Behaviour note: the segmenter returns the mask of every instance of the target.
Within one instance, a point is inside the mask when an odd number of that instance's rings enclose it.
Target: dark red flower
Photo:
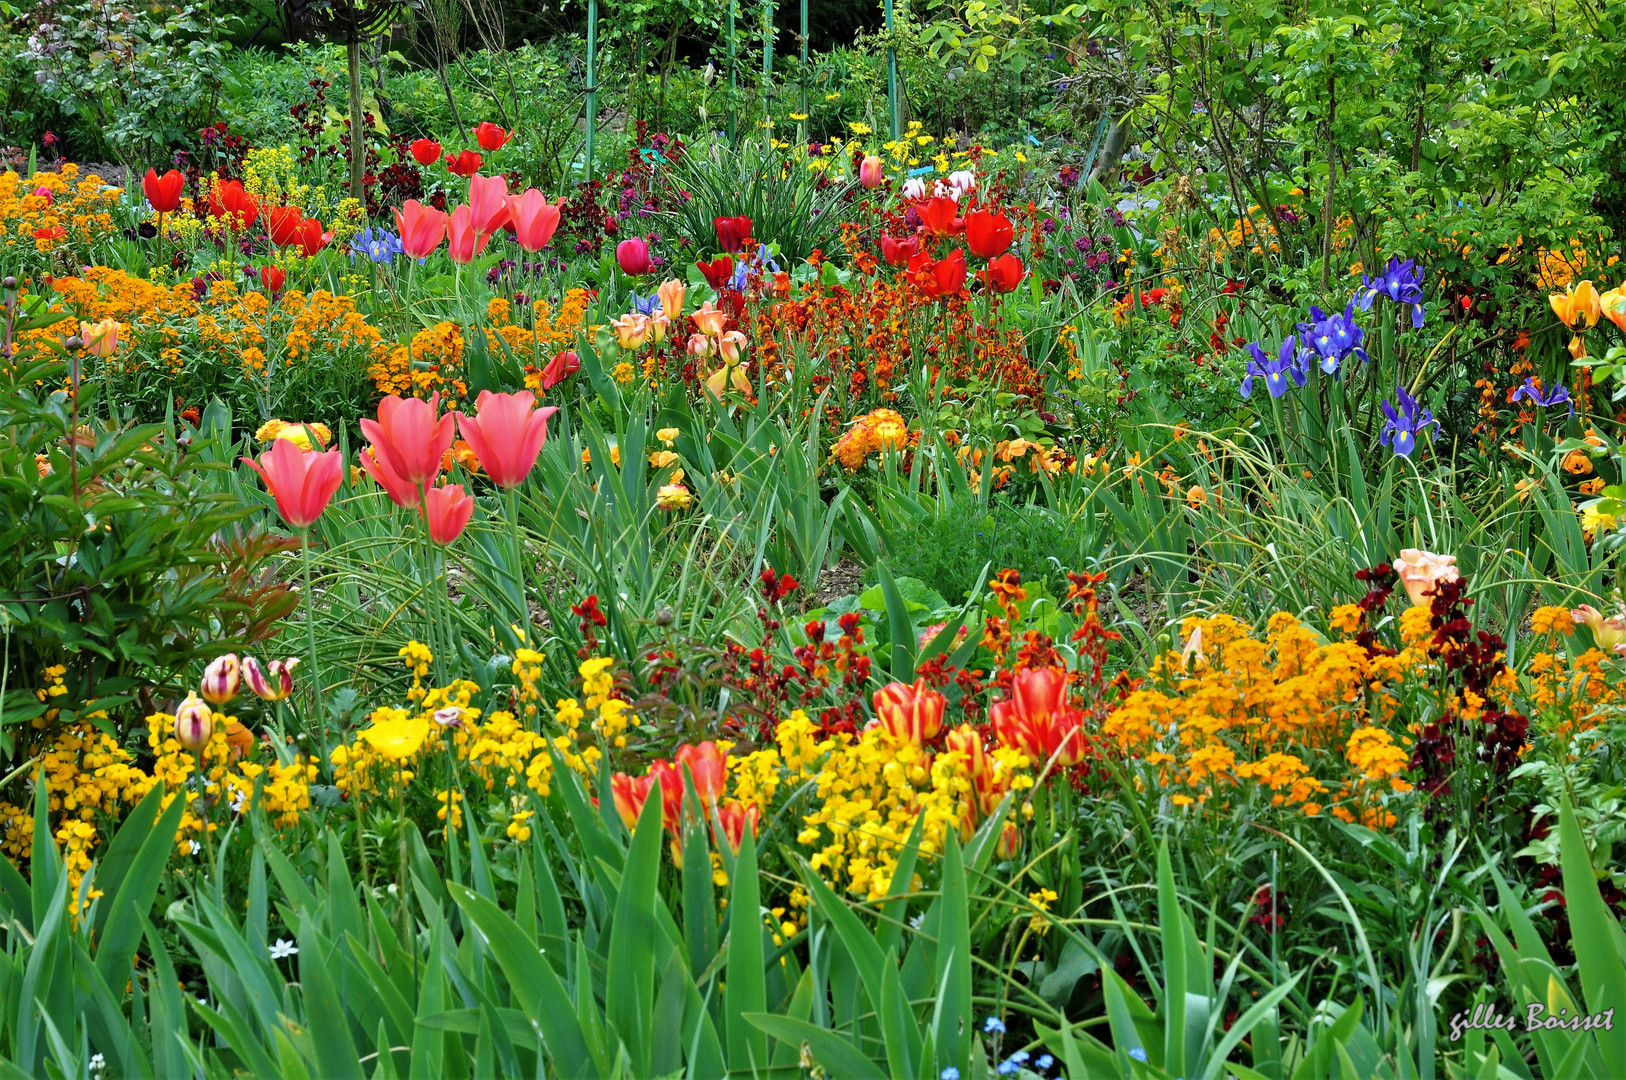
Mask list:
[[[696,265],[709,285],[715,290],[721,290],[729,286],[732,279],[734,268],[733,259],[725,255],[710,261],[697,261]]]
[[[713,220],[721,252],[732,255],[740,253],[752,235],[753,221],[749,216],[740,215],[732,217],[718,217]]]
[[[891,237],[883,236],[881,240],[881,249],[884,260],[891,266],[902,266],[908,264],[913,257],[921,253],[920,238],[913,236],[900,240]]]

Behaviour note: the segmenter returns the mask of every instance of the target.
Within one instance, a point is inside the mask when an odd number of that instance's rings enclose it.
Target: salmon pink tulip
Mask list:
[[[486,389],[479,394],[475,416],[456,413],[459,429],[478,459],[485,474],[500,488],[512,488],[522,483],[530,473],[546,440],[548,420],[558,411],[555,406],[536,408],[536,399],[530,391],[511,393],[494,393]]]
[[[742,359],[747,346],[747,339],[743,331],[733,330],[720,335],[717,340],[718,352],[727,364],[738,364]]]
[[[675,278],[667,280],[660,285],[657,292],[663,310],[669,320],[676,321],[681,318],[686,288],[684,282]]]
[[[424,205],[415,200],[408,200],[394,213],[401,239],[403,252],[410,257],[422,259],[433,253],[445,238],[447,233],[448,219],[445,213],[431,206]]]
[[[459,205],[450,216],[448,231],[448,255],[456,263],[462,265],[470,262],[483,251],[491,239],[491,234],[480,234],[474,224],[472,211],[468,205]]]
[[[469,522],[474,508],[474,496],[466,494],[462,485],[445,485],[426,489],[423,498],[423,510],[430,538],[436,545],[449,546],[458,538]]]
[[[143,194],[156,213],[168,213],[178,210],[182,191],[184,186],[184,175],[173,168],[160,177],[153,169],[149,168],[142,182]]]
[[[378,458],[372,448],[367,448],[358,455],[359,467],[376,482],[396,505],[406,508],[416,507],[421,499],[421,489],[416,485],[408,483],[398,476]]]
[[[691,316],[698,331],[703,334],[715,337],[721,333],[728,319],[727,314],[714,306],[713,302],[708,300]]]
[[[379,403],[377,420],[362,418],[360,426],[378,460],[405,483],[424,489],[439,473],[443,454],[451,445],[456,433],[456,418],[451,413],[437,418],[439,395],[437,391],[428,401],[415,398],[403,399],[396,395],[387,396]]]
[[[506,177],[501,175],[486,177],[477,174],[469,178],[469,188],[468,203],[472,225],[476,233],[488,236],[499,230],[509,221],[510,215]]]
[[[550,242],[560,222],[562,198],[559,203],[549,205],[543,192],[531,187],[520,195],[509,196],[507,202],[517,241],[523,250],[533,253],[538,252]]]
[[[277,438],[257,462],[247,456],[240,459],[259,474],[275,501],[279,514],[294,529],[306,530],[319,519],[341,482],[344,462],[339,449],[322,452],[302,449],[291,440]]]
[[[863,187],[872,189],[878,187],[885,182],[884,163],[880,157],[875,155],[869,155],[863,158],[859,168],[859,179]]]

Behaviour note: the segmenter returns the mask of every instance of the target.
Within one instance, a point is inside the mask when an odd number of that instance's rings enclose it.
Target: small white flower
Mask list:
[[[89,1060],[87,1064],[90,1072],[99,1075],[105,1068],[106,1064],[104,1055],[100,1053],[95,1053]]]
[[[295,955],[299,952],[298,946],[291,941],[279,938],[272,945],[269,950],[271,959],[278,960]]]
[[[912,929],[919,930],[923,922],[924,916],[924,911],[910,918],[909,923]]]
[[[231,804],[231,808],[234,813],[241,813],[246,803],[245,795],[240,791],[235,794]]]
[[[198,841],[194,840],[188,841],[190,854],[196,855],[200,852],[201,846]]]

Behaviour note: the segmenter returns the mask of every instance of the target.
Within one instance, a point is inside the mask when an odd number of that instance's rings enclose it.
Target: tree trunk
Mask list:
[[[351,132],[351,195],[365,207],[365,191],[363,179],[365,171],[367,141],[364,129],[363,94],[361,67],[361,42],[357,34],[347,44]]]

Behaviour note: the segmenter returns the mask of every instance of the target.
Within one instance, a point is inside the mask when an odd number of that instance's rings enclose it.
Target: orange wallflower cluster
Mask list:
[[[1252,789],[1278,807],[1295,807],[1313,816],[1329,806],[1339,817],[1383,826],[1392,820],[1382,806],[1387,797],[1411,790],[1401,777],[1409,757],[1386,727],[1398,704],[1385,685],[1400,673],[1394,662],[1384,668],[1355,642],[1325,643],[1288,612],[1272,616],[1263,641],[1252,638],[1244,625],[1230,615],[1186,619],[1182,627],[1186,648],[1154,661],[1146,684],[1132,692],[1102,723],[1102,738],[1155,768],[1174,805],[1224,809],[1238,793]]]
[[[861,467],[871,454],[887,449],[896,450],[905,449],[918,439],[918,432],[910,433],[907,421],[894,409],[880,408],[856,419],[844,434],[832,445],[832,456],[850,473]]]
[[[121,192],[94,173],[80,175],[78,165],[65,164],[58,173],[38,173],[25,180],[15,171],[0,172],[0,244],[7,252],[22,248],[48,253],[66,244],[89,244],[111,235],[116,224],[112,215],[118,204]]]
[[[462,367],[468,342],[463,327],[447,320],[417,332],[408,342],[380,342],[373,347],[369,373],[379,394],[426,398],[438,390],[449,407],[454,407],[469,394]],[[547,300],[539,299],[530,306],[530,327],[513,322],[514,306],[504,297],[493,297],[487,304],[488,324],[482,327],[487,347],[499,358],[510,355],[527,370],[527,385],[537,390],[541,371],[556,352],[571,347],[582,330],[589,297],[586,289],[569,289],[555,314]]]

